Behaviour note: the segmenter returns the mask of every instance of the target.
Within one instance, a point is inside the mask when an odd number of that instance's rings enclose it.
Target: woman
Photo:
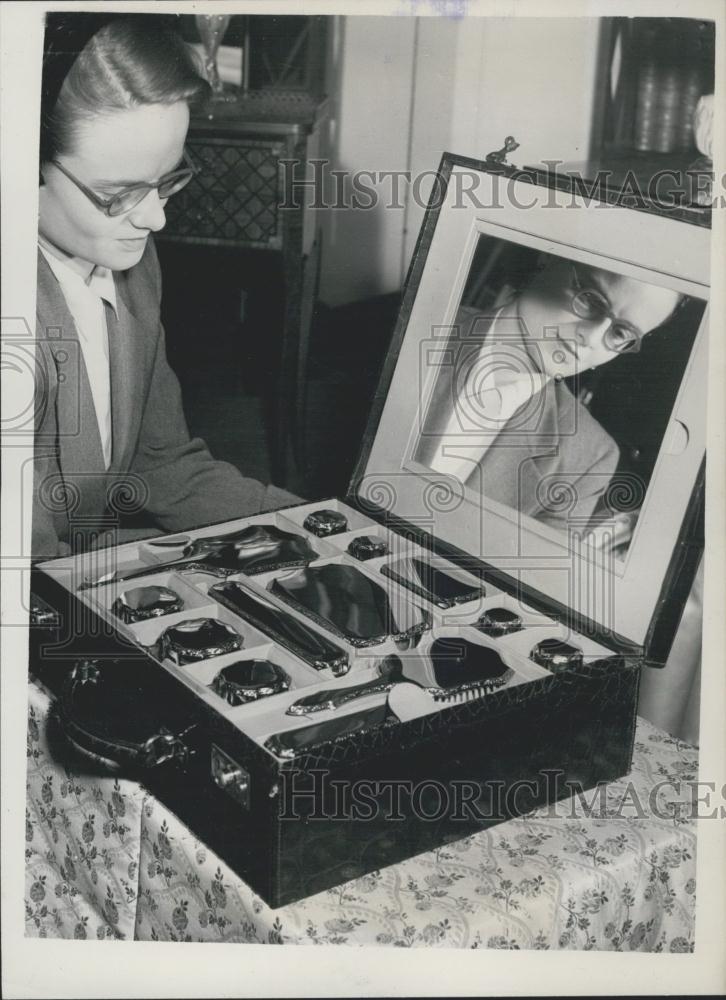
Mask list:
[[[452,359],[437,378],[415,455],[416,460],[435,471],[452,476],[474,491],[560,530],[587,526],[619,463],[619,450],[612,438],[571,391],[565,380],[606,364],[624,353],[638,350],[643,337],[666,322],[682,300],[680,293],[620,274],[551,255],[544,255],[540,265],[516,295],[496,304],[487,315],[465,306],[459,311],[447,349],[438,353]]]
[[[213,460],[201,439],[190,439],[182,409],[179,385],[167,362],[159,311],[162,285],[152,235],[165,226],[164,204],[190,180],[194,171],[184,147],[192,104],[205,98],[209,85],[197,74],[191,55],[179,37],[155,18],[88,14],[47,15],[41,122],[37,312],[39,377],[43,392],[37,408],[34,474],[33,557],[50,557],[125,539],[118,527],[125,514],[143,511],[160,530],[169,531],[245,516],[295,500],[290,495],[241,476],[233,466]]]

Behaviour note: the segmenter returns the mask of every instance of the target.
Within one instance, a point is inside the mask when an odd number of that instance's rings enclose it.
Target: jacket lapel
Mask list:
[[[131,463],[139,431],[145,391],[143,373],[150,371],[145,357],[154,341],[150,328],[150,320],[134,301],[129,286],[129,276],[127,272],[115,275],[117,298],[117,314],[108,306],[106,311],[109,334],[109,350],[112,398],[113,441],[111,470],[118,472],[126,471]]]
[[[102,446],[88,376],[75,324],[59,285],[43,256],[39,251],[37,303],[38,337],[46,343],[56,367],[56,405],[59,465],[65,481],[78,475],[81,489],[80,510],[92,509],[103,502],[104,485],[99,475],[88,476],[88,473],[105,473]]]
[[[545,478],[561,468],[562,435],[573,433],[575,398],[564,384],[549,381],[538,395],[531,400],[531,417],[515,426],[505,426],[485,454],[475,474],[481,477],[481,488],[484,495],[530,516],[541,510],[540,486]],[[473,478],[467,485],[475,486]]]

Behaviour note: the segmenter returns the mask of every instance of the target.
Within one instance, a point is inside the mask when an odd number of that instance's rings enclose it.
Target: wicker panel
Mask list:
[[[192,158],[201,171],[180,193],[169,200],[166,207],[167,223],[162,237],[189,242],[213,243],[223,245],[280,249],[282,244],[281,221],[278,206],[280,202],[280,180],[277,162],[286,149],[283,143],[258,140],[221,139],[199,139],[188,142]]]

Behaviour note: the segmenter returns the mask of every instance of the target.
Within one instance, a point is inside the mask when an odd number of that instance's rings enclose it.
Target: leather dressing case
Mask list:
[[[59,752],[141,781],[272,907],[279,907],[627,773],[631,764],[640,671],[664,665],[702,550],[710,227],[705,210],[692,213],[610,189],[585,190],[572,179],[444,154],[406,282],[402,303],[349,494],[225,523],[35,564],[31,574],[31,674],[52,692],[63,739]]]

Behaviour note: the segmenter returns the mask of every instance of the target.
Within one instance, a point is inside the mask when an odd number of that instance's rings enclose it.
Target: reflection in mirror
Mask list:
[[[436,330],[422,351],[423,417],[412,459],[435,472],[453,477],[467,488],[558,531],[587,531],[592,544],[622,559],[630,544],[705,306],[704,300],[685,296],[667,285],[648,283],[614,271],[481,234],[453,326]]]

